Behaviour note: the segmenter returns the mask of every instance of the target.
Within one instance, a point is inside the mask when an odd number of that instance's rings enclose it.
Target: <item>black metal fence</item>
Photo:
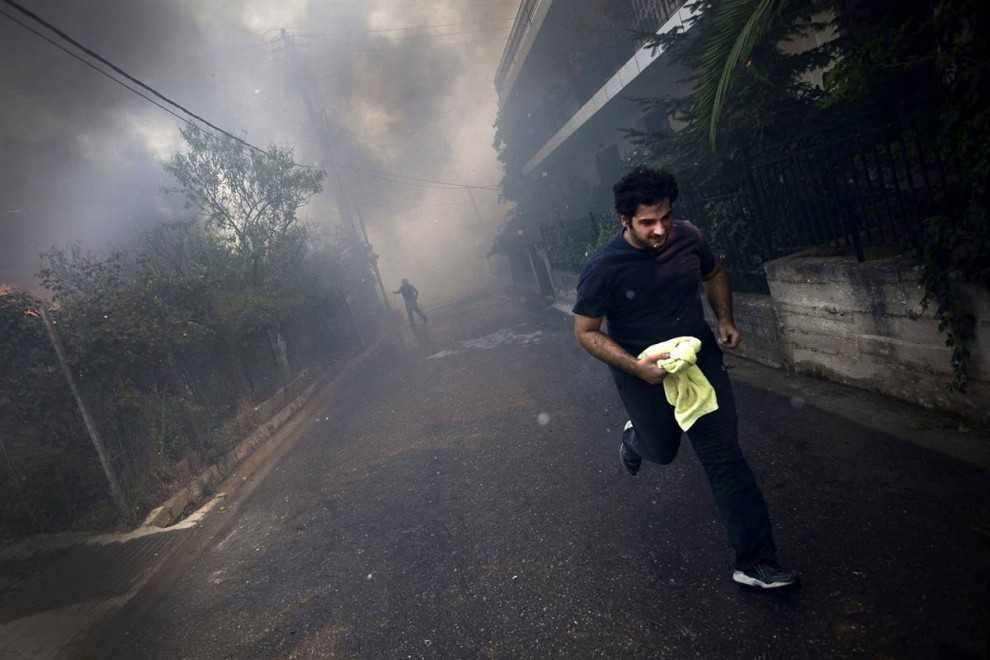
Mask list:
[[[820,135],[757,154],[741,163],[733,178],[721,190],[701,189],[682,179],[675,214],[699,225],[729,268],[735,290],[757,293],[768,292],[763,264],[770,260],[812,248],[823,248],[833,253],[846,253],[862,261],[876,253],[887,254],[892,249],[920,248],[926,217],[957,214],[966,200],[965,177],[950,154],[945,153],[931,133],[912,127],[889,127],[879,131],[847,134],[841,137]],[[591,251],[614,234],[617,224],[611,212],[600,212],[545,226],[542,238],[554,267],[577,270]]]
[[[924,219],[940,213],[951,213],[961,197],[957,190],[961,178],[951,159],[942,154],[937,142],[914,128],[903,130],[890,128],[867,135],[859,134],[805,148],[786,149],[757,160],[748,169],[748,192],[763,224],[769,252],[774,255],[786,254],[815,245],[845,246],[861,261],[865,259],[865,248],[872,246],[917,243],[921,236]]]
[[[763,264],[770,260],[812,248],[823,248],[835,253],[846,253],[862,261],[874,254],[920,247],[926,217],[958,214],[966,201],[965,178],[953,156],[945,152],[931,132],[912,127],[890,127],[869,133],[854,133],[838,137],[821,135],[763,152],[742,162],[731,183],[718,191],[694,188],[689,181],[681,181],[681,195],[675,212],[701,226],[714,249],[724,257],[737,290],[756,293],[768,292]]]
[[[550,264],[556,269],[577,272],[595,249],[609,240],[617,233],[619,226],[613,211],[590,212],[572,220],[561,220],[540,226],[541,245],[546,249]]]
[[[676,216],[689,219],[701,228],[713,249],[721,258],[730,273],[734,290],[751,293],[769,293],[763,264],[774,256],[771,247],[773,243],[766,224],[761,222],[762,215],[758,212],[752,196],[745,187],[733,192],[710,195],[700,195],[689,187],[683,187],[681,198],[676,205]]]

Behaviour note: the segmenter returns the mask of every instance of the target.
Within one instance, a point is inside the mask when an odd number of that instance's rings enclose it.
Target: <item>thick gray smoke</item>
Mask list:
[[[450,282],[465,268],[484,269],[476,263],[496,213],[494,192],[478,191],[476,197],[484,222],[479,225],[466,192],[385,180],[370,173],[384,172],[491,185],[500,172],[490,143],[496,106],[492,78],[518,0],[379,0],[331,2],[296,0],[230,0],[217,2],[141,0],[22,0],[26,6],[172,98],[256,144],[294,145],[298,162],[328,164],[328,142],[306,110],[305,96],[326,116],[335,157],[345,166],[347,187],[363,213],[388,281],[404,276],[419,279],[428,301],[457,295]],[[2,104],[0,108],[0,281],[31,287],[40,250],[77,239],[90,249],[130,239],[144,225],[184,214],[178,199],[163,195],[161,161],[179,148],[178,121],[0,16]],[[313,221],[327,221],[337,214],[332,186],[303,214]]]

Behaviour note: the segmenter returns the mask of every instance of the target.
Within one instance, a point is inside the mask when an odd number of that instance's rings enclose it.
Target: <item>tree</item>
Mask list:
[[[708,143],[715,150],[718,124],[734,74],[739,65],[749,59],[754,47],[762,38],[787,0],[727,0],[713,6],[710,10],[715,12],[711,19],[716,28],[707,34],[703,45],[704,55],[700,72],[696,111],[699,123],[707,129]]]
[[[198,210],[206,220],[207,226],[226,242],[243,263],[243,275],[251,285],[260,285],[275,266],[279,252],[297,250],[302,239],[296,212],[321,190],[326,171],[302,167],[294,163],[291,150],[272,146],[265,152],[259,152],[230,137],[202,130],[191,124],[180,130],[189,150],[175,155],[165,168],[177,181],[188,205]]]
[[[648,40],[645,49],[662,48],[670,60],[690,71],[691,93],[680,96],[665,94],[639,100],[645,107],[674,119],[683,128],[660,133],[626,132],[639,147],[640,160],[662,163],[699,185],[727,178],[731,186],[731,172],[740,170],[735,162],[742,154],[820,131],[826,119],[820,111],[826,93],[808,81],[808,74],[829,65],[838,55],[839,43],[833,40],[796,52],[784,52],[780,44],[823,29],[829,25],[819,17],[833,6],[828,0],[695,0],[689,4],[695,14],[689,29],[676,29]]]
[[[990,251],[988,182],[990,175],[990,87],[986,80],[990,66],[990,46],[977,35],[990,18],[990,6],[978,0],[907,0],[890,4],[863,0],[696,0],[694,7],[701,10],[690,31],[655,37],[648,46],[663,46],[676,59],[696,72],[694,93],[683,99],[661,97],[645,101],[686,123],[686,128],[676,134],[652,135],[630,133],[639,142],[641,160],[666,163],[695,183],[733,186],[733,173],[748,154],[770,145],[795,144],[800,136],[820,142],[839,135],[879,133],[891,127],[920,135],[932,145],[924,157],[946,162],[948,185],[939,213],[926,219],[920,244],[926,303],[932,300],[952,354],[957,387],[964,390],[967,378],[968,346],[974,335],[975,319],[958,285],[964,281],[990,288],[990,274],[985,257]],[[827,13],[837,38],[803,53],[787,55],[778,46],[784,38],[823,26],[814,17]],[[799,82],[803,71],[829,65],[823,90],[811,89]]]
[[[165,165],[198,217],[156,225],[128,246],[86,253],[77,245],[51,249],[43,255],[39,281],[53,295],[46,310],[33,297],[0,287],[0,334],[10,338],[0,348],[0,473],[0,538],[9,530],[52,530],[113,523],[114,518],[99,467],[60,364],[64,364],[106,446],[106,460],[121,476],[121,489],[137,511],[159,502],[209,461],[229,450],[253,419],[250,412],[284,383],[356,346],[356,335],[342,291],[346,286],[341,244],[320,237],[297,218],[298,209],[320,190],[324,172],[296,166],[288,150],[273,147],[264,153],[252,152],[236,140],[205,134],[190,125],[182,133],[189,148]],[[56,360],[42,318],[46,311],[60,340],[65,360]]]

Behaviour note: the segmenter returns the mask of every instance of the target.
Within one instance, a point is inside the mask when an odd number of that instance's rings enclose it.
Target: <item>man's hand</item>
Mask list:
[[[719,323],[718,333],[719,331],[719,343],[723,346],[729,349],[735,349],[739,344],[741,340],[741,335],[733,322],[723,321]]]
[[[659,385],[668,372],[656,363],[660,360],[664,360],[669,358],[669,353],[664,353],[655,356],[645,357],[637,361],[636,375],[644,381],[652,385]]]
[[[579,344],[593,356],[609,365],[639,378],[652,385],[660,384],[667,372],[657,365],[657,361],[670,358],[669,353],[665,353],[638,360],[601,331],[602,317],[591,317],[575,314],[575,335]]]

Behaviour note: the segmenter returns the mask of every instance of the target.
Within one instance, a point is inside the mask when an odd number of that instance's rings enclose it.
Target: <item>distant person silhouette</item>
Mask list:
[[[418,305],[418,297],[419,293],[415,286],[410,283],[408,279],[403,278],[401,286],[398,290],[393,292],[393,294],[401,294],[403,298],[408,316],[410,325],[414,327],[415,325],[413,314],[418,314],[425,324],[429,321]]]

